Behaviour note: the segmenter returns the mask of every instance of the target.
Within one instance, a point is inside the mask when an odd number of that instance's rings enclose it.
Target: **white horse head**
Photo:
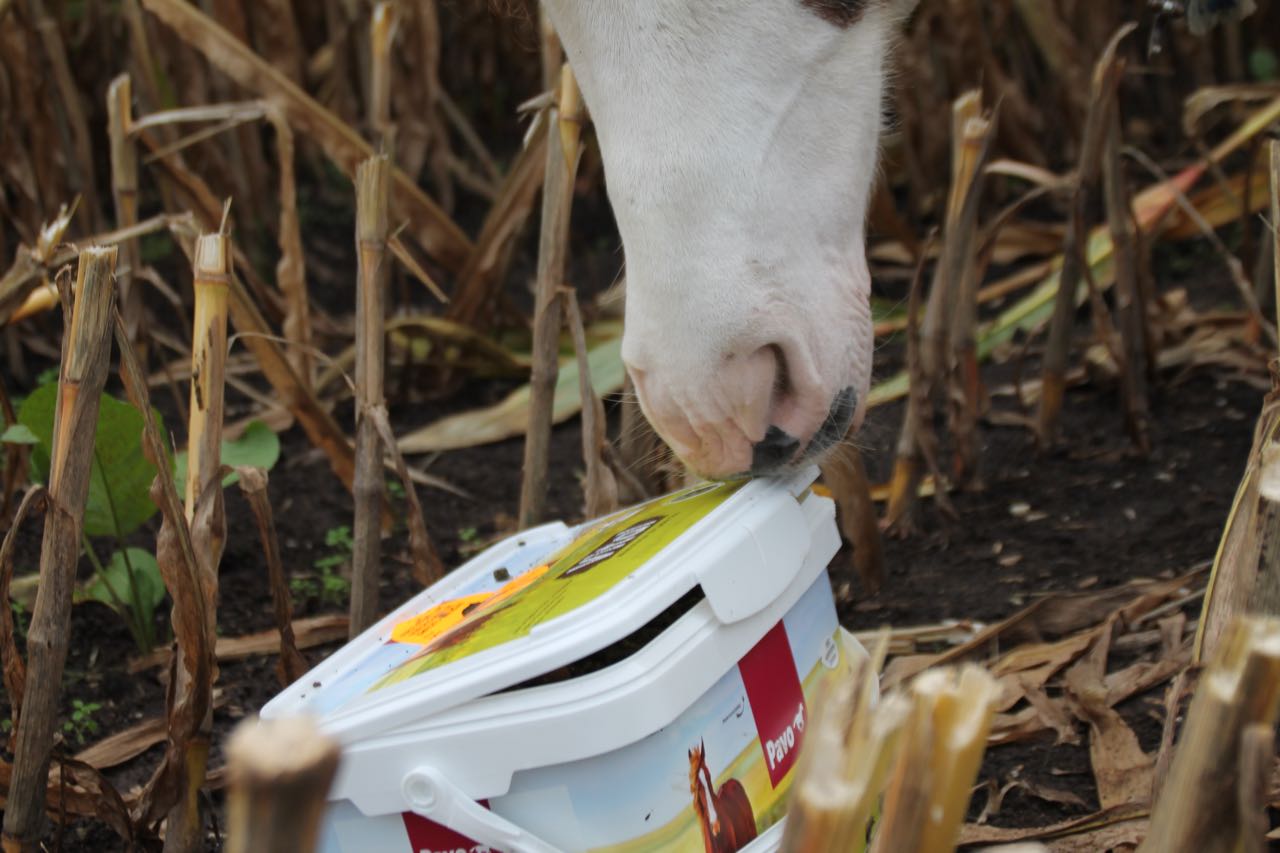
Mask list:
[[[864,235],[865,214],[876,165],[887,51],[895,24],[916,0],[545,0],[592,114],[604,160],[607,186],[623,242],[627,283],[623,356],[645,413],[658,432],[692,469],[709,477],[776,471],[816,458],[862,421],[869,385],[873,341]]]

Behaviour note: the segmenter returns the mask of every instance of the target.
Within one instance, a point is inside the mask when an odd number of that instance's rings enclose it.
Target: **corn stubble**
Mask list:
[[[1096,64],[1092,78],[1090,103],[1083,134],[1080,159],[1076,169],[1066,233],[1063,246],[1063,260],[1042,368],[1042,388],[1037,424],[1037,434],[1042,444],[1049,445],[1055,440],[1066,384],[1065,376],[1070,352],[1070,339],[1079,285],[1089,266],[1084,247],[1088,236],[1086,217],[1091,195],[1100,171],[1105,146],[1114,114],[1113,104],[1124,67],[1115,56],[1120,42],[1135,26],[1127,24],[1112,39]]]
[[[93,444],[99,400],[109,369],[112,312],[115,300],[114,269],[118,252],[113,248],[88,248],[81,252],[73,292],[69,282],[63,289],[64,316],[69,317],[59,378],[49,477],[48,503],[40,561],[40,583],[27,640],[29,661],[23,712],[16,734],[13,773],[5,809],[3,844],[6,853],[34,848],[43,830],[45,785],[60,701],[62,677],[69,643],[69,626],[76,565],[80,555],[81,529],[94,456],[76,450]]]
[[[197,239],[193,267],[195,299],[190,414],[188,429],[188,478],[185,484],[185,513],[197,562],[198,581],[206,607],[199,624],[187,626],[204,634],[194,644],[204,655],[203,665],[190,668],[188,655],[178,655],[174,690],[180,695],[191,692],[193,680],[208,677],[210,685],[216,678],[216,663],[209,654],[216,641],[216,603],[218,599],[218,569],[226,537],[220,454],[224,403],[228,285],[231,273],[229,239],[223,234],[208,234]],[[185,750],[180,797],[169,812],[165,838],[165,851],[193,851],[203,848],[204,822],[200,799],[211,742],[212,706],[206,701],[203,716],[195,732],[170,732],[170,746],[182,741]],[[177,635],[179,650],[193,639]],[[203,684],[199,689],[204,692],[211,688]]]
[[[1280,454],[1277,450],[1277,438],[1280,434],[1280,366],[1272,361],[1272,387],[1263,400],[1246,469],[1239,485],[1219,543],[1197,633],[1195,654],[1198,661],[1211,659],[1235,619],[1250,612],[1280,618]],[[1269,166],[1271,186],[1270,210],[1273,224],[1280,213],[1280,141],[1269,142]],[[1273,225],[1271,235],[1272,250],[1277,262],[1273,272],[1276,294],[1280,297],[1280,239]]]
[[[275,720],[252,720],[242,723],[232,734],[227,746],[230,789],[228,800],[227,853],[264,853],[289,850],[298,853],[310,853],[316,848],[328,790],[337,770],[340,756],[339,746],[333,739],[325,735],[306,717]]]
[[[380,513],[383,497],[382,451],[376,429],[369,415],[371,407],[383,405],[385,294],[387,278],[386,245],[389,227],[388,216],[389,161],[383,156],[361,163],[356,172],[356,246],[358,266],[356,320],[356,359],[355,376],[356,414],[352,583],[350,603],[350,636],[354,638],[377,619],[381,557],[381,534]]]
[[[959,97],[952,106],[953,174],[946,210],[942,248],[918,331],[909,317],[909,335],[918,335],[909,345],[910,392],[897,445],[889,501],[884,524],[889,531],[901,534],[914,530],[914,518],[920,482],[926,472],[933,475],[935,482],[943,482],[937,460],[938,440],[932,426],[936,399],[944,388],[952,387],[955,400],[953,419],[958,443],[957,462],[967,477],[976,468],[977,410],[980,403],[976,372],[976,355],[972,346],[976,316],[976,282],[978,275],[974,267],[974,242],[982,183],[982,171],[989,153],[994,122],[982,116],[982,94],[975,89]]]
[[[533,361],[530,382],[532,392],[522,471],[521,491],[517,527],[522,530],[543,520],[546,495],[553,399],[558,375],[558,354],[560,335],[566,316],[561,292],[564,282],[574,181],[580,153],[580,98],[571,67],[559,62],[560,51],[557,42],[553,50],[544,43],[544,60],[549,68],[561,68],[555,108],[545,115],[546,143],[541,227],[533,325]],[[549,22],[544,22],[544,30],[551,31]]]
[[[834,853],[869,849],[877,853],[945,853],[954,849],[989,733],[998,689],[993,678],[978,666],[942,667],[922,673],[906,690],[877,698],[876,662],[863,660],[845,677],[834,677],[825,686],[815,706],[797,769],[782,848],[786,853]],[[875,657],[882,660],[884,645]]]
[[[1258,796],[1257,777],[1269,771],[1273,749],[1274,730],[1280,711],[1280,620],[1250,616],[1233,622],[1197,689],[1169,773],[1153,811],[1149,833],[1138,853],[1216,853],[1222,851],[1265,849],[1266,817],[1267,795]]]

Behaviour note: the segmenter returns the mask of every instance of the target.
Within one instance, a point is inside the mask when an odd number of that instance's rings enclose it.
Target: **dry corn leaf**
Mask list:
[[[1103,705],[1088,707],[1086,714],[1091,727],[1090,738],[1090,756],[1100,804],[1105,808],[1131,803],[1144,803],[1150,798],[1154,758],[1142,750],[1133,731],[1117,712]]]
[[[1107,705],[1107,689],[1103,681],[1111,640],[1114,620],[1110,620],[1098,635],[1091,651],[1069,669],[1064,679],[1067,692],[1072,699],[1072,712],[1090,726],[1090,758],[1100,803],[1103,808],[1146,802],[1150,797],[1154,759],[1142,750],[1133,731],[1119,714]]]
[[[167,721],[162,717],[157,716],[146,719],[124,730],[105,737],[76,753],[75,759],[100,770],[105,770],[126,763],[156,745],[163,742],[167,733]],[[215,688],[213,702],[214,709],[225,706],[227,699],[225,692]]]
[[[994,746],[1022,741],[1039,736],[1048,729],[1038,710],[1029,705],[1014,713],[996,714],[988,740],[988,746]]]
[[[1004,654],[989,666],[992,672],[996,676],[1016,673],[1029,684],[1041,687],[1060,669],[1074,660],[1087,649],[1096,635],[1096,631],[1087,631],[1050,643],[1032,643],[1019,646]]]
[[[1037,783],[1031,780],[1020,780],[1019,787],[1030,795],[1047,802],[1073,806],[1081,808],[1087,808],[1087,802],[1076,793]]]
[[[1025,679],[1022,685],[1024,698],[1036,713],[1044,728],[1053,731],[1056,737],[1055,745],[1066,743],[1079,745],[1080,737],[1070,712],[1065,702],[1049,697],[1043,688]]]
[[[1023,828],[1002,828],[973,824],[964,824],[959,840],[960,845],[1007,843],[1023,841],[1043,841],[1053,850],[1097,851],[1110,849],[1106,839],[1117,837],[1121,839],[1131,837],[1136,833],[1136,843],[1145,837],[1148,813],[1144,805],[1126,805],[1083,817],[1070,819],[1046,826]],[[1114,843],[1127,843],[1122,840]]]
[[[1047,848],[1052,853],[1098,853],[1098,851],[1133,851],[1147,835],[1148,821],[1143,819],[1124,822],[1083,833],[1057,839],[1050,843]]]
[[[1190,661],[1190,649],[1171,657],[1163,657],[1154,661],[1140,661],[1120,670],[1107,674],[1104,679],[1106,694],[1106,704],[1113,707],[1127,699],[1151,689],[1166,681],[1186,667]]]
[[[280,634],[276,628],[238,637],[218,637],[214,652],[219,661],[236,660],[255,656],[279,654],[280,649]],[[305,649],[345,639],[347,635],[348,617],[344,615],[329,614],[292,621],[292,626],[297,648]],[[172,655],[169,649],[160,649],[148,655],[130,660],[128,667],[130,674],[161,666],[167,666]]]

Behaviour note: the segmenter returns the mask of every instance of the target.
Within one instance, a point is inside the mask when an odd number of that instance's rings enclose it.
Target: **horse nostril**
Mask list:
[[[770,426],[767,431],[765,437],[753,446],[752,474],[769,474],[789,462],[796,454],[800,447],[800,441],[776,426]]]
[[[773,393],[775,400],[783,399],[792,393],[792,385],[786,353],[782,345],[776,343],[763,346],[762,350],[773,357],[775,365],[775,375]]]

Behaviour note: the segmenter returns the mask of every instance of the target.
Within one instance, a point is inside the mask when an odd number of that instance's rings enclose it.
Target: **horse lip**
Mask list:
[[[858,397],[856,389],[850,386],[838,391],[831,405],[827,416],[807,445],[799,452],[799,441],[776,426],[770,426],[764,439],[755,446],[750,474],[754,476],[765,476],[788,471],[823,454],[842,440],[847,432],[857,411]]]
[[[769,474],[784,468],[797,454],[800,449],[800,441],[775,425],[770,425],[763,439],[754,445],[751,469],[751,473],[757,475]]]

